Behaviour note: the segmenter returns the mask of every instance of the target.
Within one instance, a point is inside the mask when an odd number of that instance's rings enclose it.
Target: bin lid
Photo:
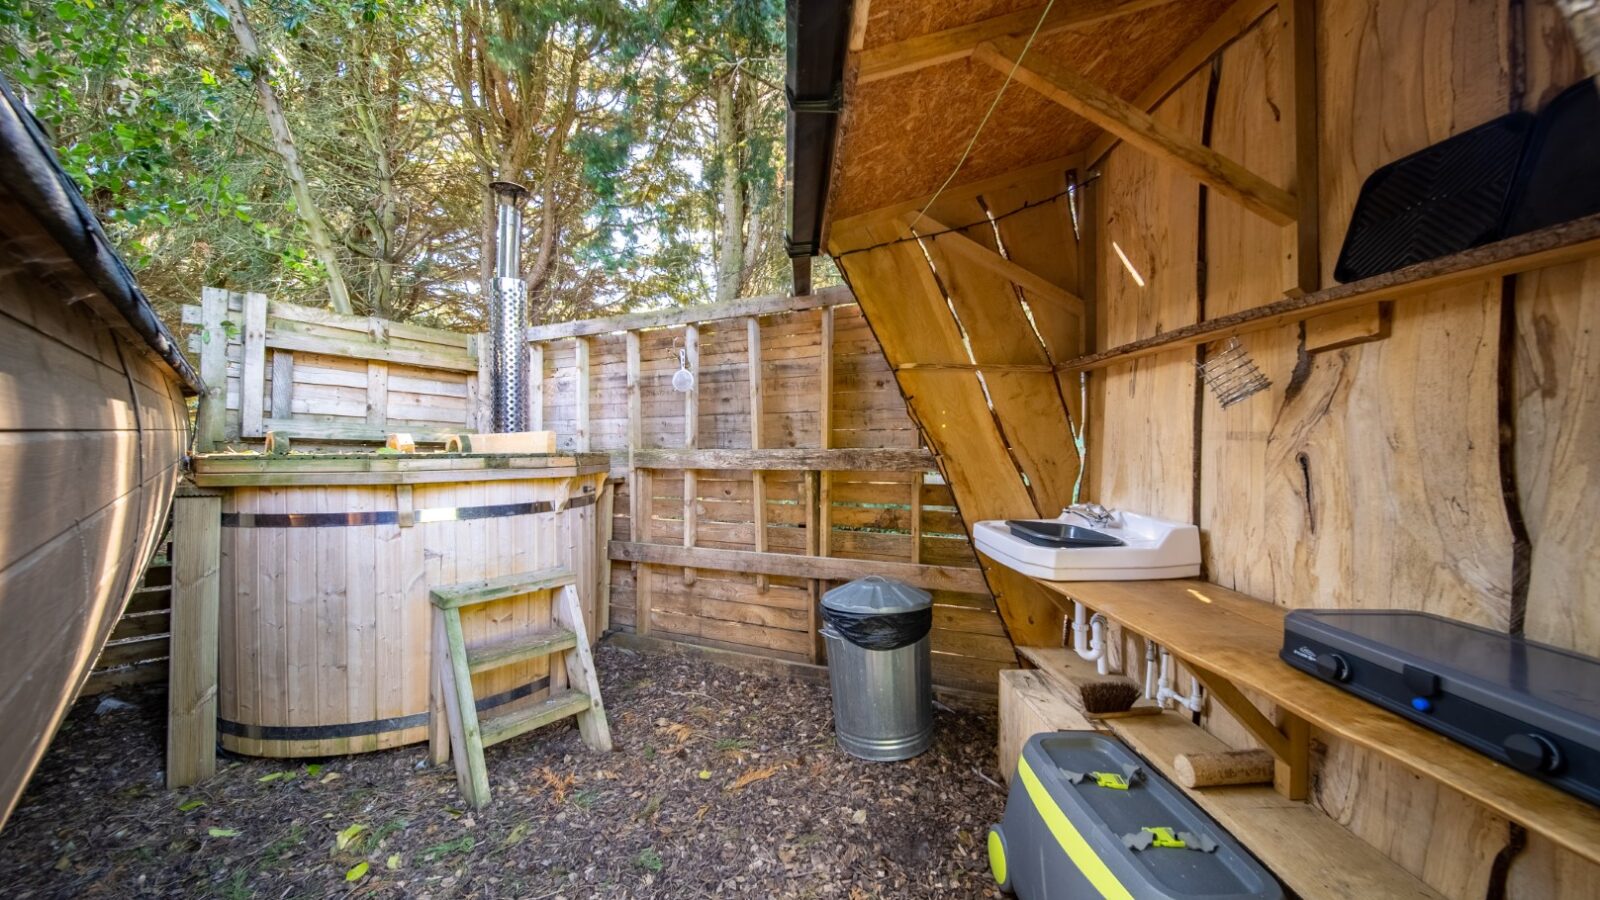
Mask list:
[[[885,577],[874,575],[852,581],[826,592],[821,605],[826,609],[858,615],[893,614],[929,609],[933,603],[930,593]]]

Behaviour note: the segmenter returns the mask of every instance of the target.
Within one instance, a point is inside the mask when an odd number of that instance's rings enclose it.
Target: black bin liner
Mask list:
[[[846,640],[865,649],[878,650],[892,650],[913,644],[930,633],[933,619],[931,608],[904,612],[882,613],[855,613],[823,607],[822,614],[824,621]]]

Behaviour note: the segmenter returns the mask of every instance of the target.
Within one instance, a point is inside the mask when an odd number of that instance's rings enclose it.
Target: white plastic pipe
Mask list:
[[[1104,638],[1105,620],[1103,616],[1095,613],[1091,618],[1084,604],[1074,601],[1074,618],[1071,626],[1073,633],[1073,650],[1085,661],[1097,662],[1098,675],[1108,675],[1109,658],[1107,658]]]
[[[1159,705],[1166,709],[1169,701],[1197,713],[1202,709],[1201,687],[1197,679],[1192,679],[1191,690],[1188,696],[1180,694],[1173,689],[1171,654],[1163,647],[1160,651],[1160,673],[1156,698]]]
[[[1144,699],[1154,701],[1157,693],[1156,668],[1157,664],[1157,645],[1147,640],[1145,644]]]

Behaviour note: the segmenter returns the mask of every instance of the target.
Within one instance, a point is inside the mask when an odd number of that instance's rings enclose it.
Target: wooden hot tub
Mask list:
[[[595,506],[608,468],[605,454],[498,455],[446,454],[386,455],[365,453],[285,456],[213,455],[195,458],[195,484],[223,493],[218,647],[218,733],[227,750],[254,756],[301,757],[364,752],[422,741],[428,736],[432,647],[429,589],[562,565],[577,573],[580,598],[591,636],[600,570]],[[524,595],[488,604],[462,616],[468,644],[550,626],[548,595]],[[542,696],[549,685],[549,660],[535,659],[472,677],[481,710]]]

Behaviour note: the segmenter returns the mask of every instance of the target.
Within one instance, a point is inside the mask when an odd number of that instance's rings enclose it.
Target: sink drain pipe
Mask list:
[[[1174,688],[1174,677],[1172,671],[1172,656],[1166,648],[1147,642],[1146,647],[1146,698],[1155,700],[1161,708],[1169,708],[1168,703],[1175,704],[1195,713],[1202,712],[1202,689],[1198,679],[1191,677],[1191,689],[1188,695],[1178,693]],[[1150,677],[1153,660],[1151,652],[1159,649],[1159,675],[1153,697],[1150,691]]]
[[[1107,675],[1109,671],[1109,660],[1107,656],[1104,635],[1106,623],[1105,617],[1097,613],[1091,617],[1083,603],[1074,601],[1074,617],[1071,626],[1073,634],[1073,649],[1083,660],[1097,663],[1097,671],[1099,675]]]

